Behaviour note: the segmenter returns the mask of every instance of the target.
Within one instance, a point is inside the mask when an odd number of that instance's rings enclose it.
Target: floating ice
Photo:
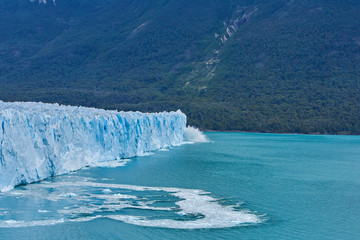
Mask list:
[[[59,196],[66,198],[76,197],[77,195],[77,194],[70,192],[71,193],[66,193]]]
[[[186,125],[186,117],[181,111],[173,112],[153,113],[127,112],[109,111],[91,108],[63,106],[57,104],[27,103],[16,102],[11,104],[0,101],[0,191],[10,190],[16,185],[38,181],[52,176],[70,172],[88,166],[119,166],[124,165],[126,161],[117,160],[117,162],[106,163],[110,160],[128,158],[140,155],[147,155],[152,151],[178,145],[183,141],[183,132]]]
[[[51,211],[39,209],[38,212],[41,213],[49,213]]]
[[[23,227],[42,226],[53,225],[61,223],[64,223],[64,219],[60,219],[56,220],[45,220],[27,221],[18,221],[14,220],[0,221],[0,228],[10,228]]]
[[[129,159],[117,159],[119,160],[110,161],[100,162],[95,164],[94,166],[98,167],[113,168],[124,166],[127,165],[125,164],[131,160]]]
[[[242,226],[259,223],[263,220],[263,217],[244,209],[240,210],[238,205],[224,205],[216,198],[209,193],[202,190],[164,187],[152,187],[95,182],[87,181],[61,182],[57,182],[49,183],[43,182],[39,184],[29,185],[22,189],[17,191],[22,192],[22,198],[39,199],[44,203],[47,201],[62,201],[56,214],[49,218],[41,220],[43,215],[35,216],[36,220],[29,219],[27,220],[21,219],[22,215],[16,220],[8,219],[15,215],[4,216],[0,221],[0,228],[6,228],[56,224],[66,222],[77,222],[90,221],[97,218],[110,219],[141,226],[183,229],[216,228],[222,228]],[[72,195],[70,200],[67,196],[69,192],[75,192],[78,194]],[[11,191],[0,195],[11,197]],[[132,209],[136,209],[138,215],[134,215]],[[104,189],[109,190],[104,194]],[[53,204],[48,204],[51,206],[57,206]],[[11,208],[6,210],[11,212]]]
[[[169,149],[159,149],[159,151],[169,151]]]
[[[112,191],[109,189],[103,189],[102,192],[106,194],[110,194]]]

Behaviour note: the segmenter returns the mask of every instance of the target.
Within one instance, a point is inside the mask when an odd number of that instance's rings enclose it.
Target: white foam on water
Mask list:
[[[98,206],[90,205],[91,206],[87,205],[88,206],[80,206],[75,208],[69,209],[64,209],[56,211],[58,212],[58,213],[71,215],[78,214],[92,214],[100,211]]]
[[[195,144],[195,142],[188,141],[184,141],[181,143],[177,145],[180,146],[190,144]]]
[[[101,191],[106,194],[110,194],[112,191],[109,189],[105,189]]]
[[[6,215],[10,212],[7,211],[4,211],[0,210],[1,212],[0,211],[0,216]]]
[[[0,192],[7,192],[13,189],[14,187],[10,185],[6,186],[4,186],[1,190]]]
[[[122,167],[126,165],[129,161],[132,161],[129,159],[118,159],[111,161],[97,162],[90,166],[95,167],[104,167],[111,168]]]
[[[60,197],[66,198],[70,198],[75,197],[78,195],[76,194],[71,192],[69,193],[61,194]]]
[[[155,155],[154,154],[153,152],[146,152],[144,153],[138,154],[137,156],[143,157]]]
[[[184,142],[209,142],[209,141],[205,134],[203,133],[197,128],[190,126],[189,126],[184,129],[183,138],[184,136]]]
[[[49,213],[51,211],[39,209],[38,212],[41,213]]]
[[[52,225],[65,222],[81,222],[90,221],[99,218],[106,218],[140,226],[182,229],[221,228],[233,227],[259,223],[263,221],[262,217],[246,210],[237,210],[240,203],[232,206],[221,204],[219,199],[211,196],[211,193],[196,189],[189,189],[165,187],[153,187],[119,184],[92,182],[94,181],[77,181],[73,182],[64,182],[44,183],[28,186],[23,190],[17,190],[23,192],[22,197],[37,198],[54,201],[54,199],[58,200],[69,201],[70,206],[66,206],[58,210],[59,219],[52,219],[32,221],[0,220],[0,228],[22,227]],[[138,209],[141,215],[142,210],[151,210],[150,216],[148,212],[145,216],[138,216],[128,215],[124,209]],[[44,194],[49,188],[56,192],[49,194]],[[162,219],[165,211],[170,214],[168,218]],[[47,212],[47,210],[38,210],[39,213]],[[166,206],[160,205],[166,201]],[[7,196],[14,196],[8,192]]]
[[[24,221],[6,220],[0,220],[0,228],[13,228],[24,227],[43,226],[53,225],[66,222],[63,220],[65,219],[55,219],[53,220],[47,220],[29,221]]]
[[[103,217],[100,215],[95,215],[97,216],[87,217],[81,217],[74,219],[70,219],[69,222],[84,222],[91,221],[95,219]]]
[[[160,149],[157,151],[169,151],[169,149],[163,148],[164,149]]]

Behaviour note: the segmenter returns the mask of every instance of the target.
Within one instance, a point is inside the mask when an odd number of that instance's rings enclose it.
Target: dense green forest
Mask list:
[[[149,112],[181,109],[188,117],[188,123],[207,130],[232,130],[266,132],[353,134],[360,134],[360,1],[354,0],[337,1],[333,0],[214,0],[57,0],[55,4],[49,0],[46,4],[28,0],[0,0],[0,101],[37,101],[123,110],[136,110]]]

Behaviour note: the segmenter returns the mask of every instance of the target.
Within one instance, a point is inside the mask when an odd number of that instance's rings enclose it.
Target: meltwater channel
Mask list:
[[[205,134],[210,142],[187,144],[157,151],[151,155],[133,158],[120,163],[116,161],[96,167],[91,167],[31,184],[19,186],[12,190],[0,194],[0,239],[360,239],[360,136],[325,136],[210,132]]]

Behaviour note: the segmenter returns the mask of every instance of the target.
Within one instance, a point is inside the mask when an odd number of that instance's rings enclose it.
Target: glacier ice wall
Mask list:
[[[95,166],[105,161],[133,157],[154,150],[180,144],[183,140],[183,133],[186,126],[186,117],[179,109],[177,112],[149,113],[109,111],[91,108],[63,106],[56,104],[51,104],[24,102],[7,103],[0,101],[0,191],[4,191],[12,188],[16,185],[38,181],[48,177],[65,173],[79,169],[85,166]]]

